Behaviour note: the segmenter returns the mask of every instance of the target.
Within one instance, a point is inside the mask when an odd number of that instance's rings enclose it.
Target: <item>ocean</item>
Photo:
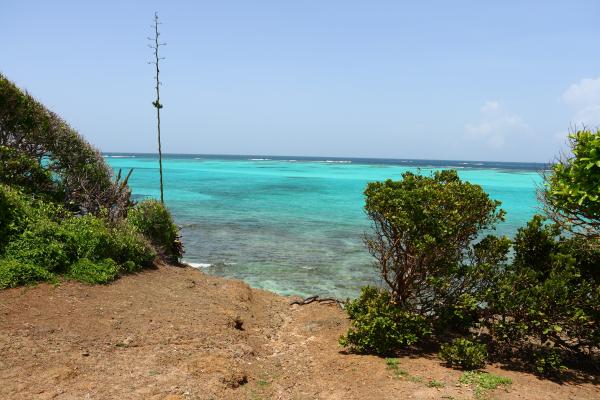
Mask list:
[[[539,210],[535,190],[542,182],[540,174],[544,164],[459,161],[256,156],[180,155],[164,155],[163,160],[165,200],[182,232],[186,252],[184,260],[208,273],[242,279],[252,286],[287,295],[355,297],[361,286],[378,283],[377,271],[361,240],[370,227],[363,209],[363,192],[368,181],[399,179],[403,171],[419,171],[424,174],[444,168],[458,169],[461,178],[482,186],[507,212],[506,221],[498,225],[496,233],[511,236]],[[115,169],[134,170],[129,182],[136,200],[159,197],[158,159],[156,155],[107,153],[106,160]]]

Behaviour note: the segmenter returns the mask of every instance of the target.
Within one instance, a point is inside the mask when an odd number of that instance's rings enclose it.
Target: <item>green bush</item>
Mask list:
[[[0,183],[0,254],[2,252],[7,243],[11,241],[12,238],[23,230],[27,216],[29,206],[18,191]]]
[[[535,352],[534,357],[534,362],[536,371],[541,375],[555,377],[562,375],[567,369],[563,364],[562,359],[559,352],[554,349],[542,349]]]
[[[97,214],[103,209],[109,210],[109,219],[116,220],[125,215],[130,204],[130,191],[126,184],[127,178],[122,181],[113,179],[113,172],[100,153],[88,143],[61,118],[0,74],[0,129],[2,133],[0,153],[0,182],[18,185],[29,189],[38,194],[58,189],[62,204],[69,209]]]
[[[128,213],[127,221],[149,240],[162,256],[172,262],[177,262],[183,254],[183,250],[182,245],[179,239],[179,229],[174,223],[171,215],[167,208],[161,202],[154,200],[146,200],[138,204],[132,209]]]
[[[59,182],[52,179],[52,175],[49,170],[45,169],[38,160],[30,156],[11,147],[0,145],[0,184],[9,184],[29,193],[43,194],[54,200],[62,200],[61,195],[61,190]]]
[[[17,260],[25,264],[31,264],[51,272],[61,273],[67,271],[71,261],[68,249],[61,235],[60,224],[46,219],[41,219],[36,223],[29,226],[27,230],[6,246],[4,256],[9,259]]]
[[[115,261],[109,258],[98,261],[92,261],[86,258],[82,258],[75,262],[71,267],[69,272],[69,276],[74,279],[83,282],[93,284],[104,284],[113,281],[118,276],[119,268]]]
[[[114,251],[112,247],[110,230],[106,222],[99,218],[89,214],[84,216],[75,216],[65,219],[60,225],[60,233],[68,249],[70,259],[74,260],[86,258],[92,260],[96,260],[111,256]]]
[[[552,165],[549,173],[545,175],[545,190],[541,193],[547,215],[565,230],[591,238],[600,238],[600,130],[593,131],[584,129],[570,134],[570,156],[562,158]]]
[[[515,238],[514,252],[514,261],[492,278],[493,284],[484,292],[479,300],[487,306],[482,321],[498,344],[504,344],[507,349],[526,348],[528,344],[533,343],[542,347],[551,345],[565,350],[588,354],[600,349],[600,286],[594,278],[598,264],[593,265],[600,255],[596,254],[600,248],[591,245],[589,238],[586,245],[581,245],[580,239],[559,237],[555,226],[545,224],[541,217],[536,216],[527,225],[519,230]]]
[[[110,243],[111,253],[105,256],[112,258],[125,268],[126,272],[132,272],[151,265],[156,256],[156,253],[150,244],[135,228],[125,221],[118,224],[111,229]]]
[[[340,338],[340,344],[344,347],[348,347],[353,351],[360,353],[373,353],[381,355],[389,355],[402,348],[414,344],[431,333],[430,326],[424,317],[404,310],[400,307],[393,303],[389,293],[374,287],[363,287],[360,297],[346,304],[346,310],[351,321],[351,326],[346,335]]]
[[[63,221],[61,225],[61,234],[69,252],[70,258],[74,260],[86,258],[94,261],[109,258],[124,266],[124,270],[130,272],[137,270],[149,265],[155,257],[155,253],[145,238],[126,222],[110,225],[103,220],[92,215],[87,215],[80,217],[72,217]]]
[[[0,289],[8,288],[43,281],[47,281],[53,279],[53,274],[38,266],[14,260],[0,259]]]
[[[12,267],[32,265],[52,273],[66,274],[72,269],[72,265],[83,259],[90,261],[85,265],[90,269],[94,263],[99,267],[98,278],[89,278],[103,281],[108,265],[101,260],[108,259],[114,260],[123,272],[132,272],[150,264],[155,257],[155,253],[149,243],[141,234],[125,221],[115,224],[110,224],[105,220],[94,215],[76,216],[68,212],[61,206],[46,200],[37,199],[30,194],[24,193],[0,184],[0,228],[5,234],[2,238],[6,241],[0,249],[0,256],[19,262]]]
[[[136,226],[124,219],[132,204],[127,183],[129,175],[121,179],[121,171],[115,177],[100,153],[60,118],[0,74],[0,213],[0,258],[3,264],[3,286],[12,286],[47,279],[57,273],[91,283],[105,283],[115,278],[118,272],[133,272],[151,264],[156,255],[153,245],[167,257],[176,260],[181,256],[181,244],[178,240],[178,233],[169,213],[161,204],[151,203],[141,205],[132,212],[131,220]]]
[[[448,366],[455,367],[467,370],[472,370],[479,369],[484,367],[488,356],[486,344],[478,343],[465,338],[459,338],[452,341],[451,343],[442,345],[439,355],[440,358],[445,361]]]
[[[462,181],[455,170],[436,171],[432,176],[422,176],[406,171],[401,181],[370,182],[365,191],[365,211],[372,222],[373,230],[365,240],[368,250],[376,260],[382,279],[389,287],[394,302],[407,311],[423,315],[432,315],[439,304],[449,305],[457,302],[459,298],[477,285],[477,280],[464,280],[469,269],[464,266],[465,254],[473,251],[473,247],[482,230],[494,228],[495,224],[503,219],[504,211],[498,208],[501,203],[491,199],[480,186]]]

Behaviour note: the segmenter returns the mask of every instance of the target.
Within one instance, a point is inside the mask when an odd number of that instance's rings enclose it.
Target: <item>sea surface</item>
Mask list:
[[[541,184],[540,171],[544,168],[543,164],[460,161],[251,156],[186,155],[165,155],[163,159],[165,200],[182,232],[186,252],[184,260],[212,274],[243,279],[251,285],[283,294],[332,296],[343,298],[356,296],[363,285],[379,283],[373,261],[362,243],[363,234],[369,231],[370,226],[363,210],[363,192],[368,182],[390,178],[397,179],[407,170],[427,174],[443,168],[457,169],[461,178],[480,185],[495,199],[500,200],[507,213],[506,221],[497,226],[496,234],[512,235],[537,212],[536,188]],[[135,199],[159,198],[158,159],[156,155],[106,153],[106,160],[115,169],[134,170],[129,182]]]

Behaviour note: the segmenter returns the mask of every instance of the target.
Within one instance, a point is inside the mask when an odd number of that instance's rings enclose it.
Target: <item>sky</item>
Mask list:
[[[348,0],[280,1],[50,1],[0,0],[0,71],[60,115],[99,149],[108,152],[156,152],[153,72],[147,39],[155,10],[159,12],[163,42],[161,80],[163,153],[283,155],[548,162],[564,147],[569,129],[600,124],[600,1],[356,1]]]

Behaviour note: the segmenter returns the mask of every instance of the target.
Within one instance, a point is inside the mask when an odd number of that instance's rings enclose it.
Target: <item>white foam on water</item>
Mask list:
[[[207,268],[213,265],[210,263],[198,263],[183,261],[186,264],[194,268],[200,269],[203,268]]]
[[[252,158],[248,160],[252,161],[269,161],[272,159],[266,158]]]

